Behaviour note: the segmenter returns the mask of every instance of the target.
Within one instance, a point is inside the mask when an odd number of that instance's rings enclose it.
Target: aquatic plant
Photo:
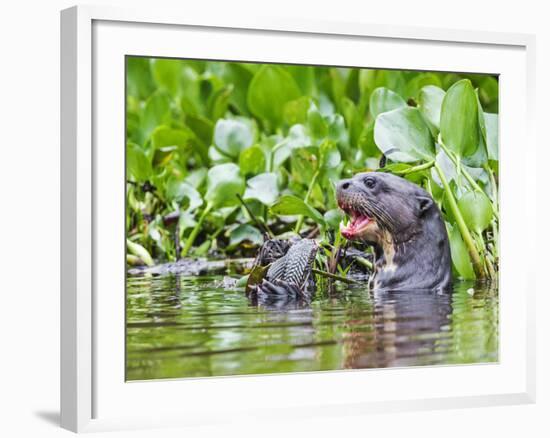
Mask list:
[[[442,210],[450,238],[453,264],[457,277],[467,279],[496,277],[498,270],[498,82],[494,76],[464,74],[222,62],[127,57],[127,145],[126,221],[129,265],[176,259],[184,256],[253,254],[265,235],[274,235],[319,233],[325,250],[321,252],[330,273],[340,269],[337,262],[338,249],[343,243],[337,227],[343,216],[335,202],[335,182],[361,171],[372,170],[396,173],[427,189]]]

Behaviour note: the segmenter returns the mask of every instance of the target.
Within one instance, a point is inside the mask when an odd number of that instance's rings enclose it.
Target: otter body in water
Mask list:
[[[375,262],[374,273],[370,281],[371,288],[379,290],[411,290],[415,289],[434,290],[445,290],[450,287],[452,278],[450,249],[446,230],[437,205],[426,191],[412,183],[400,177],[386,173],[377,173],[369,172],[358,174],[350,179],[341,181],[337,188],[337,198],[339,206],[351,217],[347,226],[341,225],[342,235],[349,240],[359,240],[373,245],[375,252]]]

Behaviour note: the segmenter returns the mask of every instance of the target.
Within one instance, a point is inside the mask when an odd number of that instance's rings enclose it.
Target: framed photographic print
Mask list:
[[[294,417],[533,402],[534,398],[534,272],[517,254],[535,247],[534,234],[517,231],[536,228],[534,212],[535,175],[527,163],[536,154],[530,125],[533,114],[533,36],[350,24],[263,20],[232,22],[185,14],[75,6],[62,12],[62,426],[75,431],[198,424],[292,413]]]

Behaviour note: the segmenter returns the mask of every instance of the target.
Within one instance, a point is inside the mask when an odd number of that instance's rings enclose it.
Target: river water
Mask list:
[[[498,292],[489,286],[456,281],[452,293],[440,294],[418,291],[379,293],[369,292],[366,286],[341,286],[331,293],[319,293],[311,304],[277,302],[261,305],[252,304],[241,289],[224,287],[223,276],[185,277],[168,275],[159,277],[136,276],[127,279],[127,380],[139,380],[288,372],[479,363],[498,362]]]

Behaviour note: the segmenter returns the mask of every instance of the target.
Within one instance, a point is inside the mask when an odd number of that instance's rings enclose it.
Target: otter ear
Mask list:
[[[418,196],[416,197],[420,211],[420,215],[422,215],[430,209],[433,204],[433,199],[427,196]]]

